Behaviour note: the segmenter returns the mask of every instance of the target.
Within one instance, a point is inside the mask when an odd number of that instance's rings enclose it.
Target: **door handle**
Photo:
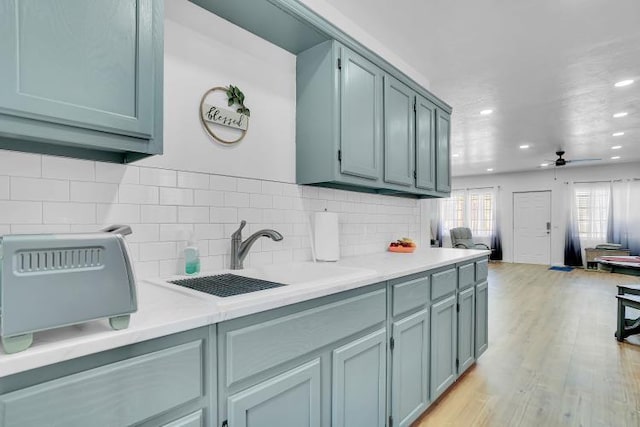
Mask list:
[[[546,222],[546,231],[547,229],[546,233],[549,234],[550,234],[551,224],[551,222]]]

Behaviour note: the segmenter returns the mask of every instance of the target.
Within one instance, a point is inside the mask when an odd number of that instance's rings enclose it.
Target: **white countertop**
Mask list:
[[[35,333],[33,345],[25,351],[13,354],[4,354],[0,348],[0,377],[118,347],[192,329],[230,319],[332,294],[355,288],[489,255],[490,251],[437,248],[419,249],[412,254],[394,253],[388,252],[377,254],[345,258],[335,263],[296,263],[233,271],[233,273],[283,283],[287,286],[226,298],[216,297],[167,283],[161,279],[140,280],[137,287],[138,297],[138,311],[132,315],[129,328],[119,331],[111,330],[107,319]],[[220,274],[232,271],[217,271],[200,274]]]

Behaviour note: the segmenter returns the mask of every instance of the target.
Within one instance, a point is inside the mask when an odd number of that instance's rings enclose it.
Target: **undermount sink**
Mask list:
[[[318,285],[322,283],[333,284],[345,281],[349,281],[364,280],[376,277],[377,273],[373,270],[357,268],[344,267],[329,263],[299,262],[298,263],[278,264],[261,267],[250,268],[234,271],[234,274],[254,278],[290,285]]]
[[[285,286],[284,284],[252,278],[244,277],[232,274],[219,274],[221,275],[204,276],[175,280],[168,282],[173,284],[213,295],[219,297],[229,297],[269,289]]]

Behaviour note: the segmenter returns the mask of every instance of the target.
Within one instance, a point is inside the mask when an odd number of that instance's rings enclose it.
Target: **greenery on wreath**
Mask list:
[[[236,86],[230,85],[226,92],[228,99],[228,106],[230,107],[236,104],[240,106],[237,108],[236,112],[250,117],[250,111],[244,104],[245,96],[241,90]]]

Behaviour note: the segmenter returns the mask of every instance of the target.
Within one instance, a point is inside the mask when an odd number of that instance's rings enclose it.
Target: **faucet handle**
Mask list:
[[[232,238],[236,238],[241,239],[242,237],[242,230],[246,225],[246,221],[242,219],[239,228],[232,234]]]

